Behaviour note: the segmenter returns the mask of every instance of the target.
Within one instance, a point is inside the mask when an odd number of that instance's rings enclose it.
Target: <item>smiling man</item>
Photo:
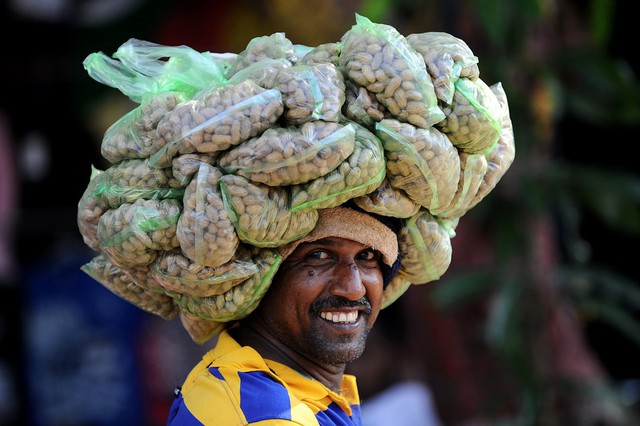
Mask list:
[[[250,315],[227,328],[220,336],[216,345],[191,372],[177,393],[169,418],[169,425],[282,425],[287,424],[310,425],[361,425],[359,398],[355,377],[344,374],[347,364],[357,359],[364,351],[368,334],[375,322],[380,310],[384,288],[391,281],[399,266],[397,232],[401,223],[392,218],[373,216],[351,205],[320,210],[318,223],[313,231],[303,238],[280,248],[284,260],[259,306]]]

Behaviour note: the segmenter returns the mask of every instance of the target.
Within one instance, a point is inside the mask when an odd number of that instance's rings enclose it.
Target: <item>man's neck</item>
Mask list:
[[[239,344],[243,346],[249,346],[256,350],[262,357],[285,365],[303,374],[314,378],[333,391],[339,394],[342,383],[342,378],[347,365],[341,365],[337,366],[319,362],[308,357],[292,349],[274,337],[259,320],[253,320],[251,321],[244,321],[236,327],[230,330],[230,333]]]

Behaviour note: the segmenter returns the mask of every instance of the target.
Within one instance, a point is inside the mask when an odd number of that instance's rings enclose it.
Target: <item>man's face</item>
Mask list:
[[[290,348],[314,360],[332,365],[338,365],[350,362],[358,358],[364,350],[367,336],[379,313],[383,289],[383,284],[380,266],[381,258],[380,253],[355,241],[334,237],[300,244],[281,265],[270,288],[259,305],[259,315],[276,338]]]

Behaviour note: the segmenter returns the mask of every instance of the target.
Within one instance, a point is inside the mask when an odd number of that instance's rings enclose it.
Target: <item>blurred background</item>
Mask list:
[[[516,160],[491,195],[462,218],[454,238],[452,265],[444,277],[433,283],[414,287],[383,312],[363,358],[349,368],[357,374],[365,403],[402,383],[420,384],[431,414],[442,425],[465,426],[488,425],[640,425],[640,250],[640,83],[634,2],[607,0],[484,0],[468,1],[404,0],[235,1],[109,0],[6,0],[0,7],[0,20],[5,39],[2,72],[7,86],[0,102],[0,425],[164,425],[175,388],[211,344],[195,345],[178,321],[167,321],[138,309],[111,293],[78,269],[95,255],[83,243],[76,224],[78,202],[89,181],[92,165],[102,169],[108,166],[100,154],[101,139],[108,126],[136,106],[119,91],[96,82],[83,69],[82,62],[90,53],[102,51],[109,55],[131,37],[166,45],[187,45],[199,51],[240,53],[252,38],[283,31],[293,43],[311,46],[338,40],[355,22],[356,12],[376,22],[392,25],[403,35],[442,30],[463,39],[479,58],[480,76],[487,84],[502,82],[509,100],[516,142]]]

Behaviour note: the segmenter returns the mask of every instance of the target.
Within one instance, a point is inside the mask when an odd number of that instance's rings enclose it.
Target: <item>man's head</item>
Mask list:
[[[344,207],[321,210],[316,228],[306,237],[279,248],[284,260],[274,278],[270,288],[251,317],[258,319],[277,340],[293,350],[318,362],[334,365],[345,364],[358,358],[364,350],[366,338],[380,311],[384,284],[391,279],[398,259],[397,233],[386,224],[361,211]]]

